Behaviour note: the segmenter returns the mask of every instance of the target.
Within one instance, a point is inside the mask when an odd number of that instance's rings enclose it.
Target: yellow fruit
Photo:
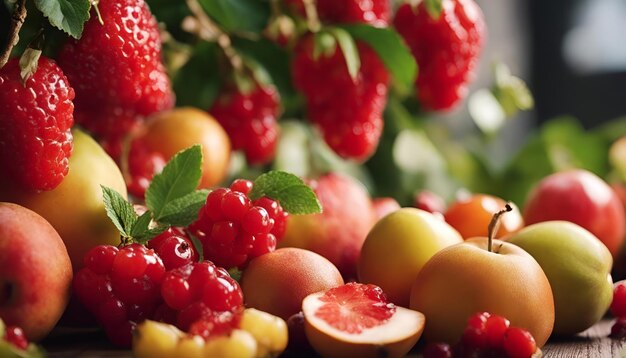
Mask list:
[[[286,323],[283,319],[265,312],[251,308],[249,308],[244,311],[240,324],[240,328],[250,333],[254,337],[257,342],[257,358],[272,356],[277,356],[285,350],[288,342],[288,331]]]
[[[252,358],[256,357],[257,347],[257,342],[251,334],[243,330],[236,329],[231,332],[230,336],[222,336],[213,338],[206,342],[204,349],[204,356],[207,357],[232,358]]]
[[[194,335],[189,335],[180,339],[174,351],[173,357],[196,358],[200,358],[204,357],[204,347],[206,342],[202,337]]]
[[[122,175],[116,164],[92,138],[80,130],[73,130],[74,146],[69,165],[69,173],[58,187],[53,190],[37,193],[29,192],[0,185],[0,201],[8,201],[27,207],[45,218],[58,232],[65,244],[73,267],[75,271],[83,266],[83,258],[86,252],[96,245],[102,244],[119,245],[119,232],[107,216],[103,202],[101,185],[110,187],[126,197],[126,186]]]
[[[411,288],[419,272],[426,262],[436,253],[446,247],[463,241],[461,235],[453,228],[440,218],[428,212],[413,208],[403,208],[392,213],[379,220],[369,233],[362,248],[360,257],[357,263],[359,282],[370,283],[381,287],[391,302],[401,306],[407,307],[409,303]]]
[[[173,357],[179,341],[184,333],[172,325],[157,322],[149,320],[146,320],[138,325],[134,333],[132,345],[134,357],[139,358],[145,357],[148,358],[166,358]]]

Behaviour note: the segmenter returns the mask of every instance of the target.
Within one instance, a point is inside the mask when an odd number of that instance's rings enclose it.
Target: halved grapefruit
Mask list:
[[[349,283],[327,290],[309,295],[303,300],[302,309],[305,319],[305,332],[310,343],[317,352],[325,357],[400,357],[405,355],[415,344],[421,336],[426,319],[422,313],[397,306],[389,302],[380,288],[372,284]]]

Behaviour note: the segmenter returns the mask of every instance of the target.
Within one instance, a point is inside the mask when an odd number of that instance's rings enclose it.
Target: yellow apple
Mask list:
[[[123,197],[127,196],[125,183],[122,175],[116,164],[92,138],[80,130],[73,130],[74,146],[69,165],[69,173],[59,186],[53,190],[36,193],[5,186],[0,187],[0,200],[16,203],[32,210],[45,218],[56,230],[63,240],[65,244],[75,271],[83,266],[83,258],[86,252],[93,247],[100,244],[108,244],[115,245],[119,244],[119,232],[107,216],[103,202],[101,185],[108,186],[119,192]]]
[[[407,307],[409,302],[411,288],[419,272],[426,262],[436,253],[446,247],[463,241],[461,235],[441,218],[423,210],[412,208],[404,208],[391,213],[379,220],[369,233],[363,245],[357,265],[359,281],[365,283],[370,283],[380,286],[387,295],[390,301],[396,304]]]

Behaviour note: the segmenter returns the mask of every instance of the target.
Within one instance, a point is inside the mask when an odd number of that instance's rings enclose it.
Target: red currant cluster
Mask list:
[[[467,356],[476,357],[497,357],[528,358],[532,356],[537,349],[536,343],[532,335],[527,331],[521,328],[510,326],[509,320],[501,316],[492,314],[485,312],[479,312],[470,317],[460,342],[453,346],[446,343],[442,343],[428,344],[424,349],[423,354],[424,358],[440,358],[463,357]]]
[[[288,215],[276,200],[265,197],[252,201],[247,196],[252,188],[252,182],[240,179],[233,182],[230,188],[220,188],[213,191],[208,195],[206,203],[200,211],[198,220],[190,226],[190,231],[202,242],[204,258],[226,268],[243,267],[250,259],[275,250],[277,242],[284,234]]]
[[[613,315],[617,318],[611,329],[610,337],[615,338],[626,338],[626,281],[620,281],[615,284],[613,295],[613,299],[611,303],[610,310]]]
[[[74,291],[79,299],[96,318],[103,327],[111,342],[122,347],[129,347],[131,343],[131,332],[137,323],[152,316],[157,306],[161,303],[160,286],[166,271],[162,260],[153,250],[138,244],[131,244],[120,249],[109,245],[100,245],[93,248],[85,255],[84,260],[85,267],[77,272],[74,279]]]
[[[216,267],[213,263],[205,261],[198,263],[191,263],[168,272],[165,276],[161,289],[161,294],[167,306],[160,309],[161,320],[176,325],[182,330],[208,338],[215,335],[229,332],[238,325],[243,306],[243,294],[237,282],[231,278],[226,270],[220,267]]]
[[[130,146],[128,157],[128,172],[125,176],[128,192],[138,198],[144,198],[145,192],[149,186],[154,175],[162,171],[166,163],[164,156],[160,153],[156,151],[150,151],[141,140],[134,140]]]

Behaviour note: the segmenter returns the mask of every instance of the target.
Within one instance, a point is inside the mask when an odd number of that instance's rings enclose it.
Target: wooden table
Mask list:
[[[565,339],[551,339],[543,349],[544,357],[553,358],[587,357],[594,358],[626,357],[626,339],[619,340],[607,338],[613,321],[607,318],[576,337]],[[131,352],[126,350],[114,350],[99,331],[92,331],[60,330],[53,333],[43,344],[50,358],[107,358],[111,357],[120,358],[132,358]],[[411,355],[412,358],[419,355]]]

